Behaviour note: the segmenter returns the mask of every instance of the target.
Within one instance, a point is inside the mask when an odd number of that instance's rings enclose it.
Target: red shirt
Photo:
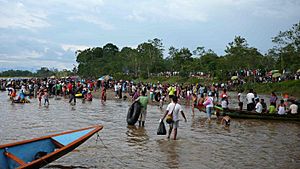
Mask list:
[[[71,91],[72,89],[72,84],[70,82],[67,86],[68,90]]]
[[[227,93],[222,93],[220,96],[220,98],[228,97]]]

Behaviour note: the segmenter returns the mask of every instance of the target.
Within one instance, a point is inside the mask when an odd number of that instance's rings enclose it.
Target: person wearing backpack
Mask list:
[[[186,123],[187,121],[187,120],[181,106],[178,102],[178,100],[177,96],[173,96],[172,98],[172,102],[168,105],[165,113],[162,119],[161,120],[163,121],[167,115],[167,122],[169,125],[168,139],[169,139],[174,127],[174,140],[176,140],[177,134],[177,130],[179,126],[179,112],[181,112],[181,114],[185,120]],[[168,118],[170,117],[171,119]]]

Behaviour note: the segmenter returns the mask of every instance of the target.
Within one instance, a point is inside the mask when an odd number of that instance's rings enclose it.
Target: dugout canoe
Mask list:
[[[225,111],[223,112],[227,114],[225,115],[228,115],[233,118],[237,118],[254,119],[259,119],[274,120],[278,120],[295,121],[300,121],[300,117],[299,113],[294,115],[290,114],[281,115],[277,114],[261,113],[252,112],[243,110],[229,109],[231,110]]]
[[[104,127],[100,125],[99,125],[89,127],[65,132],[28,140],[2,145],[0,145],[0,168],[3,169],[27,169],[40,168],[46,165],[68,153],[83,143],[92,136]]]

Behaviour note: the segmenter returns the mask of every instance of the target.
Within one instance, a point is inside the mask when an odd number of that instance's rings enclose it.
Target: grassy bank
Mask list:
[[[253,89],[258,93],[263,94],[269,94],[273,91],[274,91],[278,94],[289,93],[287,94],[292,95],[298,98],[300,98],[300,80],[291,80],[293,81],[288,81],[276,83],[247,83],[242,86],[241,85],[238,89],[242,89],[245,91],[247,91],[252,88]],[[171,83],[185,84],[183,85],[190,84],[194,84],[199,83],[207,85],[217,81],[196,78],[190,77],[183,77],[176,76],[172,77],[168,77],[170,78],[164,77],[154,77],[147,79],[137,79],[136,81],[146,82],[155,83],[159,82],[165,84],[163,83],[168,83],[173,84]],[[237,89],[233,89],[236,90],[238,90]]]
[[[291,80],[293,81],[288,81],[276,83],[268,83],[264,84],[258,83],[249,83],[242,86],[241,88],[247,91],[248,90],[252,88],[253,89],[258,93],[266,94],[270,94],[273,91],[278,94],[282,94],[287,93],[290,95],[292,95],[298,98],[300,98],[300,80]]]
[[[197,84],[195,83],[207,84],[211,83],[211,80],[195,78],[196,77],[187,77],[173,76],[171,77],[153,77],[146,79],[138,79],[134,80],[137,82],[141,81],[139,82],[155,83],[159,82],[163,84],[174,84],[174,83],[187,85],[188,84]]]

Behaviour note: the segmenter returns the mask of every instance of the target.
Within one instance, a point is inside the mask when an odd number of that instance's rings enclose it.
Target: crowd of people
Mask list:
[[[293,73],[284,70],[281,74],[279,71],[280,70],[273,70],[269,71],[258,69],[252,69],[254,70],[248,69],[243,69],[235,71],[225,73],[225,75],[224,76],[228,78],[226,79],[231,79],[227,82],[234,86],[238,85],[242,85],[250,81],[258,83],[271,83],[284,81],[289,80],[299,80],[300,78],[300,71],[295,72],[297,73]]]
[[[259,98],[257,94],[252,90],[254,89],[250,89],[246,96],[247,108],[248,111],[254,111],[257,113],[268,113],[273,114],[277,112],[277,114],[281,115],[288,114],[297,114],[299,110],[298,111],[298,106],[296,103],[296,99],[292,97],[291,97],[286,93],[281,97],[283,98],[279,100],[279,99],[275,92],[271,92],[269,103],[270,101],[269,108],[267,105],[264,99],[263,98]],[[241,102],[239,102],[239,106],[241,106],[244,104]],[[239,93],[239,98],[241,98],[241,93]],[[241,111],[242,107],[240,107]]]
[[[93,96],[91,92],[100,90],[100,94],[101,103],[104,104],[106,100],[107,90],[111,90],[114,94],[115,99],[131,100],[133,102],[141,102],[141,114],[139,118],[139,126],[144,127],[145,125],[148,103],[157,103],[162,111],[165,103],[168,103],[165,113],[161,120],[164,120],[168,114],[172,114],[173,118],[170,128],[168,138],[173,130],[175,140],[179,123],[178,115],[180,111],[186,122],[181,103],[192,107],[192,115],[194,115],[196,109],[205,112],[207,116],[207,121],[210,122],[212,114],[216,113],[217,117],[220,117],[221,123],[228,127],[230,124],[230,117],[225,113],[230,109],[229,104],[233,99],[239,100],[236,106],[243,111],[245,106],[247,111],[252,111],[258,113],[276,113],[280,115],[287,114],[297,114],[299,110],[295,98],[291,97],[285,93],[280,100],[274,91],[271,93],[269,107],[263,98],[261,98],[251,89],[247,94],[240,91],[232,96],[227,93],[228,86],[224,83],[207,85],[199,84],[192,84],[188,85],[180,84],[163,84],[159,82],[155,83],[144,83],[140,82],[136,83],[124,80],[89,80],[65,79],[55,79],[48,78],[42,79],[34,78],[30,79],[10,80],[4,79],[0,80],[1,89],[7,89],[12,102],[23,103],[29,102],[29,97],[37,98],[40,105],[50,106],[49,98],[61,96],[68,98],[70,104],[76,105],[76,98],[80,97],[84,100],[92,101]],[[17,96],[17,90],[19,93]]]

